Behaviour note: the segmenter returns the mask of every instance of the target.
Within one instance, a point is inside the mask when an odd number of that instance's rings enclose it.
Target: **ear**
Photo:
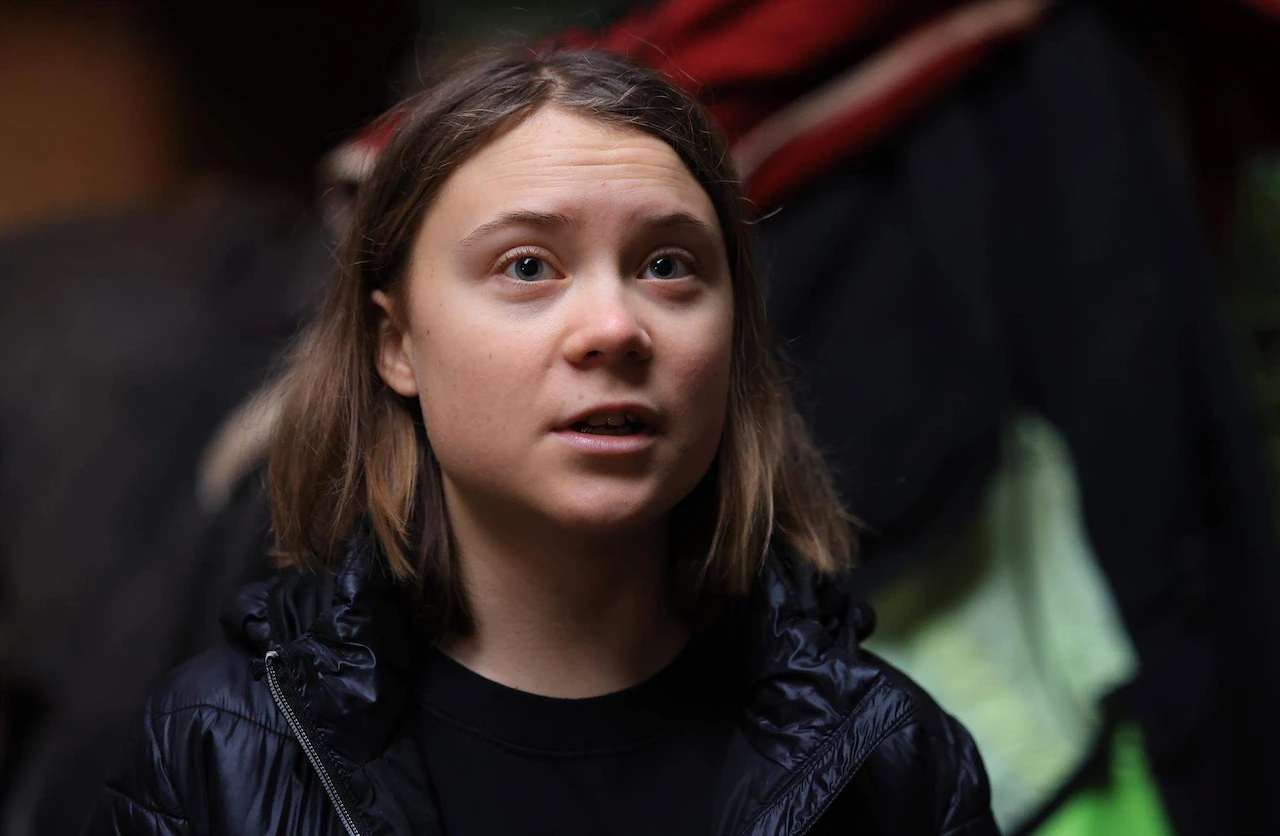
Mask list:
[[[412,362],[412,339],[406,328],[401,325],[404,320],[398,313],[391,298],[380,289],[371,293],[372,300],[381,310],[378,324],[376,363],[380,376],[392,390],[405,397],[417,397],[418,385]]]

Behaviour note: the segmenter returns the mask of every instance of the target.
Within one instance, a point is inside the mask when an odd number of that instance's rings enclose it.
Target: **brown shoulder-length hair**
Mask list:
[[[316,568],[333,566],[356,528],[366,524],[381,548],[390,572],[417,590],[430,634],[465,633],[472,625],[449,529],[438,467],[424,433],[417,401],[398,396],[380,379],[375,362],[380,311],[370,299],[376,289],[400,299],[411,247],[425,213],[452,172],[489,142],[548,104],[651,135],[670,145],[712,200],[728,254],[735,305],[731,378],[724,432],[711,470],[675,512],[686,576],[702,591],[746,593],[770,545],[783,545],[796,558],[828,572],[844,568],[852,561],[855,541],[829,472],[790,396],[766,319],[742,196],[722,137],[696,102],[650,71],[617,56],[593,51],[485,55],[462,65],[429,90],[405,102],[391,118],[395,133],[361,190],[334,283],[319,316],[299,340],[285,379],[286,399],[270,457],[269,488],[280,562]]]

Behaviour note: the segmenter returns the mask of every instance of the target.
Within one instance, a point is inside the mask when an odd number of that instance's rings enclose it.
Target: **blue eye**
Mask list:
[[[543,278],[547,271],[546,265],[541,259],[529,256],[516,259],[506,269],[506,274],[520,281],[535,281]]]
[[[689,275],[690,271],[682,259],[672,255],[663,255],[653,259],[648,263],[645,273],[647,277],[662,280],[681,278]]]

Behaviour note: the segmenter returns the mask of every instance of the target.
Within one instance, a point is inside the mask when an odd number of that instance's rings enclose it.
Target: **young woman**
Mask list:
[[[994,833],[983,766],[968,734],[907,679],[857,647],[872,619],[841,587],[853,540],[828,474],[787,393],[768,334],[739,193],[724,146],[695,103],[650,73],[600,53],[488,58],[466,65],[395,115],[395,134],[362,196],[332,295],[295,356],[269,481],[284,574],[240,596],[227,648],[191,661],[160,690],[91,824],[90,833],[607,834]]]

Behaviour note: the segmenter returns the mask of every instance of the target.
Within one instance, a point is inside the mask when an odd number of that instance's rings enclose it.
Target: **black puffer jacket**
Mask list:
[[[226,624],[232,643],[178,668],[149,704],[143,723],[88,825],[89,834],[442,834],[419,749],[401,734],[416,670],[411,614],[399,588],[382,573],[376,550],[366,538],[356,538],[344,564],[331,576],[292,575],[244,590]],[[995,834],[985,770],[968,732],[901,674],[856,646],[871,629],[871,614],[834,585],[817,582],[812,573],[776,556],[769,561],[754,598],[727,622],[740,625],[748,696],[720,778],[716,834],[930,833]]]

